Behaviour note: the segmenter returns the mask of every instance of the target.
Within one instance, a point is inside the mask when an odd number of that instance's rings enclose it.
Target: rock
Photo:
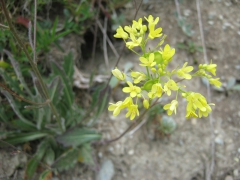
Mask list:
[[[236,177],[239,177],[239,173],[238,169],[236,169],[233,171],[233,175]]]
[[[102,164],[101,168],[97,176],[96,180],[112,180],[113,177],[115,172],[114,171],[114,166],[111,160],[105,160]]]
[[[233,177],[228,175],[228,176],[225,177],[225,180],[233,180]]]

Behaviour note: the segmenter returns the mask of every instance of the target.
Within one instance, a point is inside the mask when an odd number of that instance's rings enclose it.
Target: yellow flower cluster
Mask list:
[[[122,38],[125,42],[128,48],[139,56],[139,65],[146,68],[146,72],[133,71],[130,73],[131,81],[126,80],[127,75],[116,68],[111,73],[119,80],[125,82],[128,86],[121,90],[129,95],[125,100],[114,103],[116,104],[110,103],[108,110],[113,111],[113,115],[117,116],[123,109],[127,109],[126,117],[129,117],[131,121],[137,116],[139,116],[139,111],[138,107],[141,106],[138,101],[142,102],[142,106],[147,109],[148,109],[154,98],[161,98],[163,94],[171,96],[172,92],[176,92],[176,98],[163,107],[167,112],[168,115],[172,115],[173,111],[176,115],[178,104],[178,94],[181,93],[182,97],[186,99],[187,103],[186,112],[186,118],[207,116],[212,110],[210,106],[215,104],[208,104],[205,97],[199,93],[184,91],[185,86],[174,80],[173,77],[176,76],[181,79],[189,80],[196,76],[204,77],[208,78],[209,82],[217,87],[221,87],[221,83],[218,78],[213,79],[209,72],[216,77],[216,64],[200,64],[199,69],[194,74],[189,74],[195,69],[191,66],[188,66],[187,62],[180,68],[171,71],[167,70],[167,66],[172,60],[175,53],[175,49],[171,48],[169,44],[166,44],[162,49],[162,45],[166,36],[162,34],[162,27],[155,27],[159,21],[159,17],[155,18],[151,15],[144,17],[148,24],[149,25],[144,25],[141,18],[137,21],[133,20],[132,26],[119,27],[116,31],[115,38]],[[148,41],[154,39],[159,37],[160,41],[156,47],[152,50],[147,51],[145,47]],[[140,47],[143,53],[140,55],[133,50],[134,47]]]

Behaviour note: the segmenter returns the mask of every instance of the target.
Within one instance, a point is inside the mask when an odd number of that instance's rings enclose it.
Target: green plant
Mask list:
[[[14,56],[8,51],[4,49],[3,53],[7,55],[10,68],[0,66],[0,74],[5,83],[0,83],[0,89],[1,93],[9,103],[0,104],[0,121],[5,124],[6,130],[0,132],[1,146],[8,144],[14,145],[23,143],[32,142],[38,144],[36,152],[29,161],[25,173],[27,179],[32,179],[37,168],[40,164],[47,170],[41,173],[41,177],[43,178],[53,171],[66,169],[73,166],[78,160],[88,164],[93,164],[93,160],[91,154],[91,148],[90,143],[101,138],[100,134],[86,125],[82,122],[84,112],[74,101],[74,93],[72,88],[73,84],[73,75],[74,69],[73,58],[71,54],[64,57],[63,65],[55,62],[51,62],[51,75],[43,77],[38,70],[37,63],[32,60],[31,55],[23,42],[18,36],[9,16],[4,1],[0,0],[1,6],[8,23],[8,27],[17,42],[22,48],[31,66],[31,71],[25,72],[31,79],[26,78],[23,74],[22,62],[15,60]],[[44,45],[48,46],[51,42],[66,34],[56,35],[56,29],[57,19],[50,34],[48,34],[52,39],[39,42],[40,47]]]
[[[186,118],[197,117],[201,118],[202,116],[207,117],[212,110],[210,106],[215,104],[209,104],[204,96],[199,93],[185,90],[185,85],[179,83],[185,80],[189,80],[193,77],[204,77],[208,79],[209,83],[217,87],[221,87],[221,83],[218,78],[213,78],[212,75],[216,77],[216,64],[200,64],[198,70],[191,74],[194,68],[191,66],[187,66],[187,62],[180,68],[174,69],[170,72],[167,67],[175,53],[175,49],[166,44],[163,49],[161,46],[164,42],[165,37],[162,33],[162,28],[155,28],[159,20],[159,18],[154,19],[151,14],[149,17],[145,18],[148,23],[148,27],[142,24],[142,17],[137,21],[133,20],[132,26],[125,26],[123,30],[121,26],[117,29],[117,33],[113,36],[116,38],[122,38],[126,44],[127,48],[139,56],[140,66],[146,67],[146,72],[138,71],[131,71],[131,80],[126,80],[126,74],[117,69],[112,70],[113,75],[118,79],[128,84],[129,85],[121,90],[129,95],[125,100],[115,103],[110,103],[108,110],[113,111],[113,115],[117,116],[123,109],[127,109],[126,117],[128,117],[132,120],[139,116],[138,121],[141,117],[139,111],[139,104],[141,103],[146,110],[144,111],[143,116],[149,107],[151,107],[156,105],[159,98],[161,98],[164,94],[171,96],[173,92],[177,92],[175,98],[171,103],[164,105],[163,109],[166,110],[168,115],[172,115],[172,113],[176,113],[178,105],[178,99],[180,95],[187,101],[186,114]],[[149,40],[152,40],[156,38],[160,38],[160,41],[154,49],[146,50],[146,45]],[[140,47],[143,53],[141,54],[132,49],[135,47]],[[178,81],[174,79],[175,77],[182,79]]]

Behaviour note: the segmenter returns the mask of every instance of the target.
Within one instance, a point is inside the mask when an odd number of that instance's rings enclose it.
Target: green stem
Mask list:
[[[149,80],[150,79],[151,79],[148,67],[146,67],[147,72]]]
[[[34,72],[39,80],[40,84],[41,84],[42,90],[46,99],[46,100],[50,100],[49,94],[48,94],[46,86],[37,67],[37,66],[36,62],[33,62],[32,58],[31,58],[29,53],[28,53],[27,49],[22,41],[19,37],[13,25],[9,16],[9,14],[6,8],[6,6],[4,0],[0,0],[3,12],[7,20],[9,27],[9,28],[16,40],[20,46],[20,47],[24,52]],[[57,121],[62,132],[63,132],[63,129],[60,120],[60,118],[52,102],[50,101],[49,105]]]

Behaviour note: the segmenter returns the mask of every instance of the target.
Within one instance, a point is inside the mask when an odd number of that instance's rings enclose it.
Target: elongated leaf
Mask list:
[[[55,76],[59,76],[61,79],[64,85],[64,100],[65,98],[68,106],[69,109],[72,106],[73,102],[73,98],[74,96],[72,88],[72,82],[73,80],[68,78],[66,74],[62,68],[56,63],[54,62],[52,62],[52,66],[53,74],[54,78]]]
[[[25,179],[30,180],[31,180],[33,176],[36,171],[38,165],[38,161],[34,158],[30,159],[30,160],[27,165],[27,167],[25,173]]]
[[[17,119],[18,120],[13,120],[11,123],[16,129],[26,131],[36,131],[37,130],[36,127],[34,127],[22,121]]]
[[[101,135],[96,132],[93,130],[88,129],[84,128],[76,128],[72,130],[68,132],[67,132],[64,134],[57,137],[56,140],[60,143],[64,145],[62,146],[68,147],[73,146],[71,147],[76,147],[82,144],[90,141],[97,140],[101,138]]]
[[[45,139],[42,141],[41,141],[37,148],[37,152],[35,154],[36,160],[39,160],[40,161],[44,155],[49,145],[48,141]]]
[[[18,78],[18,79],[23,86],[26,91],[27,91],[28,95],[33,96],[32,93],[28,87],[22,75],[22,73],[19,66],[19,63],[15,60],[10,52],[6,50],[4,50],[4,54],[5,52],[8,56],[10,60],[16,74]]]
[[[81,163],[82,162],[86,164],[93,165],[94,165],[94,161],[92,155],[92,149],[90,144],[88,143],[83,144],[80,148],[80,152],[79,154],[78,161],[79,159]]]
[[[72,82],[74,71],[74,66],[73,57],[72,53],[70,53],[64,57],[63,68],[67,76],[71,81]]]
[[[60,76],[56,76],[54,79],[53,78],[51,82],[48,86],[50,97],[50,98],[55,106],[56,105],[57,105],[60,100],[62,99],[63,91],[63,84],[61,80]]]
[[[35,127],[35,125],[24,117],[23,116],[19,110],[17,105],[13,99],[11,95],[11,94],[4,90],[1,90],[1,93],[7,98],[9,103],[16,114],[19,118],[20,120],[29,125],[33,127]]]
[[[9,143],[15,145],[13,144],[17,144],[27,142],[34,140],[39,139],[43,137],[48,135],[47,133],[37,132],[33,132],[29,133],[16,133],[15,136],[7,138],[7,139],[4,140]]]
[[[43,171],[40,175],[39,180],[51,180],[52,178],[52,171],[50,170],[47,170]]]
[[[0,70],[0,74],[4,80],[6,84],[8,84],[9,87],[12,87],[10,89],[19,95],[21,95],[23,92],[20,87],[19,84],[19,83],[15,77],[15,79],[10,76],[8,76],[10,75],[5,72],[7,71],[4,71],[1,67]]]
[[[46,155],[45,153],[44,162],[47,163],[48,165],[52,165],[55,159],[55,153],[52,148],[48,148]]]
[[[67,169],[74,166],[75,163],[77,162],[79,151],[78,149],[70,149],[59,157],[52,166],[52,168],[56,168],[60,170]]]

